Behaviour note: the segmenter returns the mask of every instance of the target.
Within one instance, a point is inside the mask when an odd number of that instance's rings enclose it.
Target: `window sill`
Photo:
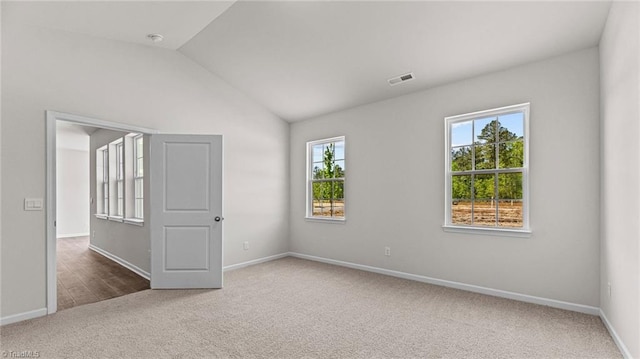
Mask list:
[[[95,218],[105,220],[113,221],[115,222],[129,224],[139,226],[144,226],[144,221],[143,219],[131,218],[125,218],[118,216],[109,216],[102,214],[94,214]]]
[[[507,229],[499,228],[477,227],[465,226],[443,225],[442,227],[445,232],[463,233],[484,235],[499,236],[516,237],[527,238],[531,236],[532,232],[530,229]]]
[[[144,226],[144,220],[140,219],[132,218],[125,218],[124,221],[124,223],[138,226]]]
[[[343,224],[347,221],[346,220],[345,218],[334,218],[326,217],[328,218],[320,217],[305,217],[305,220],[309,222],[317,222],[328,223]]]

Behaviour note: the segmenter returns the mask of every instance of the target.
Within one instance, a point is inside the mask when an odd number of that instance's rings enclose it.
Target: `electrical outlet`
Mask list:
[[[386,247],[385,246],[384,251],[385,256],[390,256],[391,254],[391,252],[390,247]]]
[[[608,283],[608,296],[611,297],[612,292],[611,287],[611,283]]]
[[[246,240],[243,244],[243,246],[244,250],[248,250],[249,248],[249,242],[247,241]]]
[[[96,232],[95,229],[92,233],[92,238],[94,238],[94,240],[96,236]]]

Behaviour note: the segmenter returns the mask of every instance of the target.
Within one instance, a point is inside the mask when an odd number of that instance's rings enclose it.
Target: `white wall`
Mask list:
[[[65,148],[57,148],[56,159],[57,169],[56,173],[57,197],[56,207],[57,233],[57,238],[89,235],[89,166],[88,135],[87,137],[87,146],[84,151]]]
[[[601,79],[601,125],[602,157],[601,202],[601,309],[633,357],[640,358],[640,174],[640,145],[638,139],[640,135],[640,4],[636,2],[613,2],[600,43]],[[607,290],[611,283],[611,297]]]
[[[186,58],[178,52],[20,25],[12,21],[12,8],[22,5],[17,2],[2,2],[2,207],[1,300],[0,315],[4,317],[42,308],[46,306],[45,253],[45,213],[22,211],[24,197],[45,197],[45,162],[44,111],[52,110],[156,129],[168,133],[203,133],[224,135],[224,182],[225,213],[224,264],[229,265],[288,251],[288,124],[270,113],[218,78]],[[244,251],[241,244],[250,240],[250,250]]]
[[[591,306],[599,307],[599,114],[598,49],[589,49],[563,56],[320,117],[291,125],[291,250],[295,252],[431,277]],[[444,214],[444,117],[515,104],[531,101],[530,189],[532,234],[529,239],[443,232]],[[346,135],[346,224],[319,223],[305,220],[305,142],[339,135]],[[391,257],[384,257],[384,246],[391,247]]]

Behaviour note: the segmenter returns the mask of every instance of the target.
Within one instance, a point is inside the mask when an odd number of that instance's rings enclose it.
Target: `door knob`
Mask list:
[[[219,221],[224,220],[224,218],[217,216],[213,219],[217,222],[221,222]]]

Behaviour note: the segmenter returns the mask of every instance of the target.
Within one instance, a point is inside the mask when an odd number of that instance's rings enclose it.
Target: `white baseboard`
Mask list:
[[[347,262],[293,252],[289,252],[289,256],[315,261],[356,269],[367,271],[390,276],[452,288],[509,299],[536,304],[588,314],[596,316],[600,314],[600,308],[539,297],[473,285],[457,282],[439,279],[392,270]]]
[[[47,308],[41,308],[39,309],[30,311],[16,314],[5,317],[0,318],[0,326],[2,326],[22,321],[39,317],[47,315]]]
[[[223,267],[225,272],[290,256],[340,266],[401,278],[431,284],[510,299],[557,308],[599,316],[625,359],[633,359],[628,349],[611,324],[602,309],[594,307],[533,296],[450,281],[375,267],[325,258],[293,252],[288,252]],[[35,310],[0,318],[0,326],[14,323],[47,315],[47,307]],[[150,279],[149,273],[112,254],[90,244],[90,249],[114,261],[135,272],[146,279]]]
[[[237,269],[257,264],[261,263],[275,260],[289,256],[291,254],[290,253],[283,253],[271,256],[260,258],[253,260],[245,262],[235,264],[223,267],[223,271],[228,271]]]
[[[605,326],[609,332],[622,354],[625,359],[633,359],[632,355],[609,321],[604,312],[600,308],[599,314]]]
[[[113,261],[134,272],[145,279],[150,280],[150,273],[145,271],[140,268],[117,256],[111,253],[100,248],[90,244],[89,249]]]
[[[90,235],[87,231],[87,233],[80,233],[62,234],[58,234],[57,233],[56,238],[62,238],[81,237],[87,237]]]

